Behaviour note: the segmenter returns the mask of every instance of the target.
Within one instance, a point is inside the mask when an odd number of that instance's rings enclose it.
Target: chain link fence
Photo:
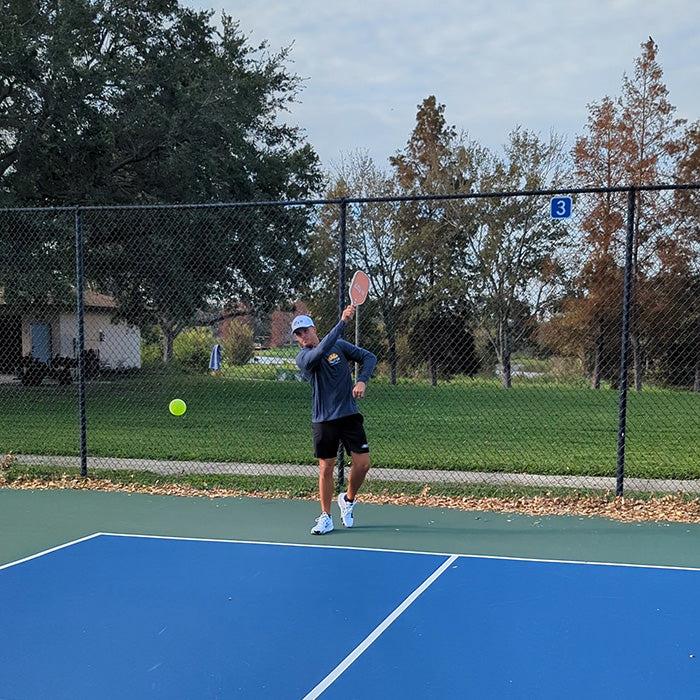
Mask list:
[[[312,451],[310,393],[295,365],[297,347],[289,325],[295,313],[310,313],[322,335],[337,322],[339,310],[348,303],[347,284],[355,268],[366,271],[372,282],[370,295],[345,337],[373,351],[380,360],[361,407],[370,437],[373,481],[475,489],[600,490],[614,492],[700,492],[700,186],[655,187],[195,206],[0,210],[0,449],[9,463],[79,469],[83,475],[119,469],[161,475],[230,475],[254,486],[271,477],[314,479],[318,473]],[[167,408],[175,397],[186,401],[186,413],[174,417]]]

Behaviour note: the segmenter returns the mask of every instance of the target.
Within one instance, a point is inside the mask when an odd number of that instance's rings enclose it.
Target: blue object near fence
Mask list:
[[[221,350],[221,345],[217,344],[213,346],[210,357],[209,365],[209,369],[215,371],[219,371],[221,368],[221,359],[222,355]]]

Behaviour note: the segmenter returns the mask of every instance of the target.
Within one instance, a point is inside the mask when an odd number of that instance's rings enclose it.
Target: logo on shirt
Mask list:
[[[337,365],[340,361],[340,356],[336,353],[332,353],[328,356],[327,360],[329,364],[333,366]]]

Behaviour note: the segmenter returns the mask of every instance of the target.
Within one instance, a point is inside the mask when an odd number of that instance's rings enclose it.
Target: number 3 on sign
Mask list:
[[[572,211],[572,201],[571,197],[556,197],[551,199],[551,219],[559,219],[570,218]]]

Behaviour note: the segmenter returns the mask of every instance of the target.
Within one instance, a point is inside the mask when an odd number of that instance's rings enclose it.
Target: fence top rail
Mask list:
[[[534,190],[511,190],[487,192],[452,193],[358,197],[325,198],[294,200],[259,200],[240,202],[199,203],[181,204],[107,205],[87,205],[32,207],[0,207],[0,213],[7,212],[21,213],[36,212],[54,213],[99,211],[176,209],[181,210],[204,209],[239,208],[262,206],[312,206],[334,204],[362,204],[369,203],[456,200],[514,197],[545,196],[559,196],[601,193],[628,193],[634,191],[656,191],[695,190],[700,189],[700,182],[693,183],[619,186],[605,187],[570,187]]]

